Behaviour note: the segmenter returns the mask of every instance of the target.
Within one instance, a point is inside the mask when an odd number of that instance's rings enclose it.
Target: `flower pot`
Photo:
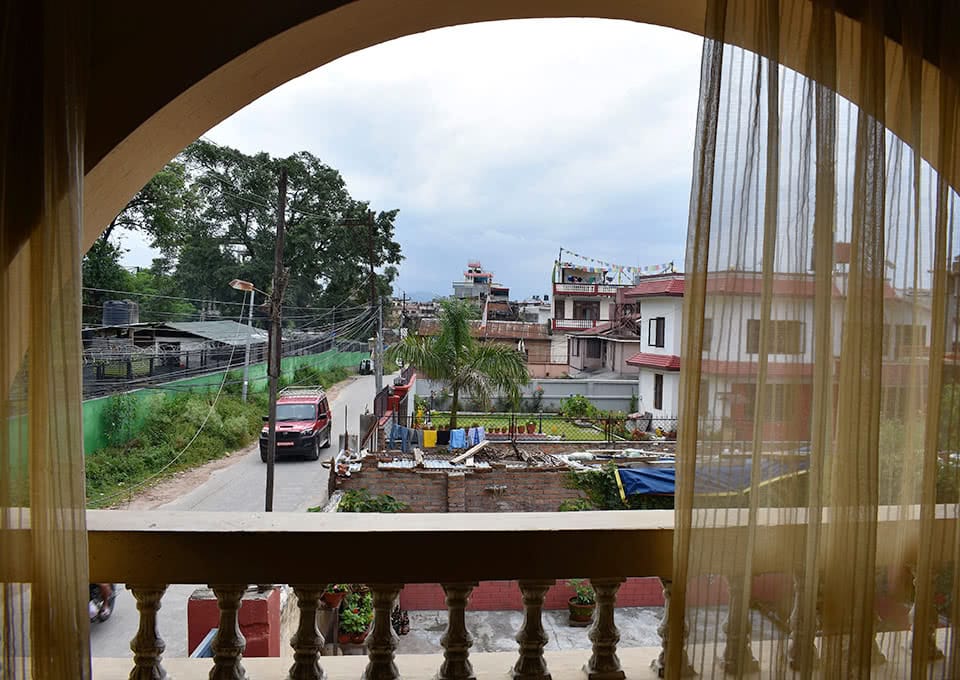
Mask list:
[[[365,640],[369,632],[369,628],[368,630],[358,633],[354,633],[350,634],[351,642],[354,644],[362,644]]]
[[[575,597],[571,597],[568,602],[569,616],[571,624],[582,624],[591,623],[596,605],[595,603],[585,604],[578,603]]]
[[[337,609],[346,595],[346,592],[324,592],[321,597],[322,601],[331,609]]]
[[[338,642],[341,644],[349,644],[352,642],[352,638],[353,634],[352,633],[340,632],[338,636]]]
[[[536,424],[534,423],[530,423],[526,424],[526,433],[529,434],[535,434],[536,432]]]

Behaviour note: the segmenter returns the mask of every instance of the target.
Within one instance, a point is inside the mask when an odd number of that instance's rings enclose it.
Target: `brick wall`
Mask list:
[[[361,470],[340,481],[339,486],[343,490],[365,488],[373,495],[385,493],[407,504],[411,512],[520,512],[557,511],[562,500],[584,496],[579,490],[563,488],[568,470],[527,468],[518,469],[496,468],[471,469],[452,471],[437,471],[421,469],[377,469],[375,457],[366,458]]]
[[[483,581],[475,588],[471,596],[468,609],[476,611],[485,611],[522,610],[522,601],[519,587],[516,581]],[[617,606],[624,607],[654,606],[663,606],[662,588],[658,578],[630,578],[622,585],[617,595]],[[400,597],[400,607],[409,610],[446,610],[443,590],[439,584],[411,584],[404,587]],[[560,610],[566,609],[569,598],[573,596],[574,590],[563,580],[558,580],[557,584],[550,588],[545,599],[545,609]]]

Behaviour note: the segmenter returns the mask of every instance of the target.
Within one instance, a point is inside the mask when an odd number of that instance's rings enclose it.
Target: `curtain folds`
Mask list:
[[[838,3],[822,0],[708,0],[687,252],[673,593],[668,634],[669,673],[773,677],[960,677],[959,600],[955,571],[960,562],[960,384],[958,320],[960,282],[960,236],[956,213],[958,87],[945,73],[958,74],[958,42],[937,27],[958,26],[958,3],[878,0]],[[708,482],[720,472],[742,481],[736,489],[717,492]]]
[[[87,564],[81,413],[80,320],[84,81],[87,32],[85,3],[13,2],[0,4],[0,293],[0,599],[0,678],[90,678]]]

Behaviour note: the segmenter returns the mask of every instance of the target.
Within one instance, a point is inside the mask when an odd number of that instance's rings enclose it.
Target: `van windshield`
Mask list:
[[[277,421],[303,421],[314,420],[316,416],[316,406],[312,404],[281,404],[277,404]]]

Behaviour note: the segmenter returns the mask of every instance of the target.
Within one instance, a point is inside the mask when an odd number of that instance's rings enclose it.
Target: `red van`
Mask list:
[[[320,449],[329,447],[332,427],[332,416],[324,389],[317,387],[296,387],[280,390],[277,403],[276,444],[276,459],[296,455],[306,456],[309,460],[317,460],[320,456]],[[266,463],[268,444],[268,426],[266,423],[261,432],[259,443],[261,460]]]

